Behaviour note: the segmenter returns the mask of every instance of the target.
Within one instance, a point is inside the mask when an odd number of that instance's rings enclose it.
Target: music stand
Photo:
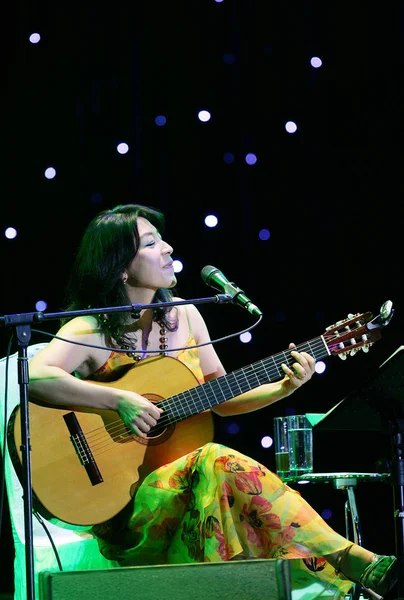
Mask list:
[[[355,430],[377,431],[389,434],[391,438],[391,481],[393,485],[396,554],[398,561],[398,597],[404,597],[404,346],[400,346],[389,358],[380,365],[376,372],[361,384],[328,412],[312,428],[319,431],[342,431]]]

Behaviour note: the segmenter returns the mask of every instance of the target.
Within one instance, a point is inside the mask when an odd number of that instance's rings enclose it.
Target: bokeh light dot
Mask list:
[[[200,112],[199,110],[198,116],[199,120],[203,122],[206,122],[210,120],[211,116],[210,112],[206,110],[201,110]]]
[[[329,519],[332,517],[332,510],[328,508],[325,508],[321,513],[321,515],[324,520],[328,520]]]
[[[270,436],[265,436],[261,439],[261,443],[262,447],[267,448],[271,447],[273,444],[273,438]]]
[[[13,227],[7,227],[5,231],[5,237],[8,239],[13,239],[17,236],[17,232],[15,228]]]
[[[119,154],[125,154],[129,151],[129,147],[127,143],[122,142],[117,145],[117,150]]]
[[[218,222],[218,218],[214,215],[208,215],[205,217],[205,221],[204,221],[206,226],[212,228],[217,226]]]
[[[264,241],[268,240],[270,238],[270,234],[269,230],[264,228],[265,229],[260,230],[259,234],[259,238]]]
[[[253,153],[248,153],[245,158],[245,160],[248,165],[252,165],[256,164],[257,160],[257,156]]]
[[[56,176],[56,172],[55,168],[51,167],[48,167],[45,171],[45,177],[48,179],[52,179]]]
[[[33,44],[38,44],[41,38],[39,33],[32,33],[29,37],[29,41]]]
[[[234,435],[240,432],[240,426],[236,423],[231,423],[226,426],[227,433]]]
[[[297,127],[296,123],[292,121],[288,121],[285,125],[285,128],[288,133],[295,133],[297,129]]]
[[[248,343],[251,341],[252,337],[251,332],[247,331],[249,332],[245,332],[240,335],[240,341],[243,343]]]
[[[310,61],[311,64],[314,68],[318,68],[322,66],[322,60],[318,57],[312,57]]]
[[[36,310],[41,312],[46,310],[47,306],[47,305],[46,301],[42,300],[38,300],[40,301],[37,301],[35,306]]]
[[[325,361],[317,361],[315,367],[315,372],[318,374],[323,374],[326,368],[326,364],[323,362]]]
[[[183,269],[183,262],[177,259],[175,260],[173,260],[173,268],[175,273],[178,273],[182,271]]]
[[[227,164],[231,164],[233,163],[235,159],[234,154],[230,153],[231,152],[226,152],[223,157],[225,163]]]

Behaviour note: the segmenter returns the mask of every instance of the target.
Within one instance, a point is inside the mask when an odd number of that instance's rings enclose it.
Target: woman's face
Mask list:
[[[127,281],[127,285],[134,288],[147,288],[155,291],[160,288],[170,288],[176,285],[177,281],[174,272],[171,256],[173,248],[161,239],[160,235],[156,228],[144,217],[138,217],[137,222],[140,243],[139,248],[126,273],[128,277]]]

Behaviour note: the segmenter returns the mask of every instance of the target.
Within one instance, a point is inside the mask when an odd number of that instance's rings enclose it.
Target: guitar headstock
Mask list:
[[[369,312],[365,313],[349,314],[347,318],[331,326],[327,327],[323,335],[326,344],[329,350],[332,355],[338,355],[341,359],[345,360],[348,355],[353,355],[361,349],[365,352],[368,352],[370,347],[381,338],[381,328],[388,325],[394,313],[391,301],[388,301],[383,304],[379,315],[375,317]]]

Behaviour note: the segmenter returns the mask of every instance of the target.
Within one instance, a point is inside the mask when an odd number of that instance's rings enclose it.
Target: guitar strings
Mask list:
[[[339,334],[333,337],[325,335],[327,339],[327,344],[322,336],[289,349],[213,380],[196,386],[166,399],[156,402],[156,406],[165,410],[151,431],[163,429],[172,424],[210,408],[244,392],[259,386],[264,382],[259,379],[264,377],[267,383],[280,379],[284,374],[283,370],[279,368],[282,362],[290,367],[295,360],[290,355],[290,351],[295,350],[300,352],[307,351],[313,355],[317,360],[332,353],[325,349],[334,346],[343,347]],[[148,442],[154,438],[142,438],[132,431],[119,418],[105,427],[101,426],[85,434],[85,438],[93,456],[101,454],[116,446],[116,440],[120,439],[120,443],[126,443],[135,438]],[[226,388],[232,392],[228,399],[220,385],[230,378],[234,379],[238,388],[236,392],[232,389],[232,385],[226,381]],[[217,394],[213,387],[217,388],[223,394],[223,399],[217,399]],[[321,351],[320,356],[315,355]],[[200,398],[203,393],[204,399]]]

